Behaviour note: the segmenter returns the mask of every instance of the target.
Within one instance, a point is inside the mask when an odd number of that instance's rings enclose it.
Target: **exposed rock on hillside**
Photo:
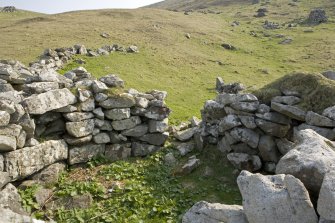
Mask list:
[[[308,23],[312,25],[317,25],[321,23],[324,23],[328,21],[328,16],[327,18],[326,13],[324,9],[315,9],[311,11],[307,20],[307,24]]]

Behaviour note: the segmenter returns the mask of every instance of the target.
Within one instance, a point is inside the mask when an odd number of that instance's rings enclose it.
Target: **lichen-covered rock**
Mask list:
[[[219,131],[220,133],[224,133],[226,131],[238,126],[241,126],[242,124],[238,116],[234,115],[228,115],[226,116],[220,120],[219,127]]]
[[[335,106],[331,106],[333,107],[329,107],[324,110],[322,114],[324,116],[329,118],[333,120],[335,120]]]
[[[9,113],[5,111],[0,111],[0,126],[7,126],[9,124],[10,118],[11,118]]]
[[[241,153],[229,153],[227,156],[227,158],[232,165],[236,168],[240,170],[247,170],[251,172],[257,171],[257,170],[261,169],[262,165],[262,163],[260,159],[257,155],[252,155]]]
[[[198,128],[190,128],[188,129],[174,132],[174,137],[180,141],[186,141],[192,138],[195,133],[197,129]]]
[[[257,148],[258,146],[260,135],[254,131],[249,129],[243,128],[234,128],[230,133],[233,138],[239,141],[243,142],[247,144],[251,147],[253,148]]]
[[[242,171],[237,180],[238,185],[243,198],[243,204],[244,212],[249,222],[254,223],[266,223],[270,222],[277,223],[289,222],[292,223],[317,223],[318,219],[309,196],[308,192],[300,180],[290,175],[283,175],[285,174],[270,176],[266,176],[259,174],[252,174],[246,171]]]
[[[335,140],[335,131],[331,128],[320,127],[316,126],[310,125],[304,123],[299,126],[298,125],[298,130],[312,129],[313,130],[320,135],[332,141]]]
[[[94,157],[99,155],[103,155],[105,152],[105,144],[87,144],[85,145],[76,147],[69,149],[69,153],[68,162],[70,165],[87,162]]]
[[[1,190],[3,186],[4,186],[8,183],[10,182],[10,178],[8,173],[6,172],[4,172],[0,171],[0,190]]]
[[[16,187],[13,185],[9,183],[1,190],[0,191],[0,209],[3,208],[9,209],[16,213],[20,214],[27,215],[27,214],[23,209],[21,205],[21,198]],[[5,216],[1,216],[1,220],[3,220],[3,217]]]
[[[216,203],[209,203],[205,201],[201,201],[196,204],[183,215],[182,223],[221,223],[225,222],[230,223],[249,223],[243,211],[243,207],[238,205],[228,205]]]
[[[112,126],[115,130],[120,131],[128,129],[131,129],[140,124],[141,124],[141,120],[140,117],[136,116],[133,116],[127,119],[120,120],[114,121],[112,122]]]
[[[59,176],[62,172],[66,170],[66,164],[62,162],[57,163],[51,164],[51,165],[46,167],[39,172],[33,175],[32,175],[31,179],[44,185],[52,183],[57,182]]]
[[[0,135],[0,152],[5,152],[12,151],[16,150],[16,141],[15,137],[11,136],[6,136]]]
[[[291,127],[290,125],[285,125],[279,124],[261,119],[256,118],[255,121],[256,125],[267,134],[280,138],[282,138],[286,136]]]
[[[67,159],[68,155],[68,149],[67,145],[64,140],[60,140],[56,141],[55,140],[51,140],[33,147],[28,147],[18,150],[17,150],[4,154],[5,164],[5,171],[8,172],[12,180],[22,179],[35,173],[47,166],[59,161]]]
[[[121,95],[111,97],[106,100],[99,103],[100,106],[106,109],[121,108],[128,108],[133,107],[136,103],[134,96],[130,95],[132,94],[122,93],[124,94],[119,94]]]
[[[106,144],[110,142],[111,141],[110,138],[109,134],[105,132],[102,132],[97,134],[93,137],[93,141],[97,144]]]
[[[112,161],[123,160],[129,158],[131,155],[131,145],[125,144],[113,144],[111,145],[106,145],[105,152],[105,157],[111,160]]]
[[[323,127],[335,127],[335,120],[333,120],[327,117],[323,116],[311,111],[308,111],[306,117],[306,123],[310,125],[318,126]]]
[[[90,112],[75,112],[71,113],[64,113],[63,115],[68,121],[73,122],[79,122],[85,120],[94,118],[94,114]]]
[[[302,100],[298,97],[294,96],[277,96],[273,98],[272,98],[271,102],[275,102],[277,103],[289,105],[293,105],[297,104]]]
[[[148,125],[144,124],[140,124],[142,125],[138,125],[131,129],[125,130],[121,132],[122,135],[132,137],[140,137],[144,135],[148,132]]]
[[[176,173],[174,174],[181,175],[185,175],[189,174],[195,170],[196,168],[200,166],[200,159],[197,159],[195,155],[190,157],[189,157],[187,161],[180,169],[176,170]]]
[[[279,113],[283,114],[291,118],[301,121],[305,121],[306,112],[294,106],[281,104],[280,103],[272,102],[271,104],[271,108]]]
[[[65,107],[65,106],[73,104],[77,102],[77,100],[75,96],[66,88],[62,89],[52,90],[41,94],[35,95],[33,95],[23,100],[22,104],[29,114],[39,115],[47,112],[53,110]]]
[[[128,108],[122,108],[120,109],[116,109],[106,110],[104,111],[105,115],[108,119],[115,120],[121,120],[130,118],[130,109]]]
[[[153,120],[149,120],[149,129],[148,129],[150,133],[160,132],[161,133],[165,132],[168,128],[168,118],[165,119],[161,121]]]
[[[276,170],[276,174],[290,174],[301,180],[312,195],[317,197],[319,193],[323,179],[326,173],[334,168],[335,162],[335,147],[334,143],[316,133],[316,132],[310,129],[298,131],[295,132],[295,140],[296,144],[293,149],[289,151],[286,155],[281,158],[277,165]]]
[[[280,158],[280,154],[278,150],[275,142],[273,138],[273,137],[265,135],[263,136],[261,136],[260,139],[258,147],[260,152],[260,155],[263,161],[273,162],[277,163],[278,162]]]
[[[94,120],[90,119],[91,120],[87,120],[79,122],[67,122],[66,125],[66,129],[67,131],[71,136],[79,138],[87,136],[93,133],[95,122],[94,124]]]
[[[146,134],[139,138],[140,141],[146,142],[152,145],[161,146],[165,143],[169,136],[169,133],[167,132],[163,133],[150,133]]]
[[[322,218],[329,220],[335,221],[335,211],[334,213],[335,207],[335,193],[334,189],[335,185],[335,171],[331,169],[331,171],[325,174],[319,195],[317,208],[318,212]]]

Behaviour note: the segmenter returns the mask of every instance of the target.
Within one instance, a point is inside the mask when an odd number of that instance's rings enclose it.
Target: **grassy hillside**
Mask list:
[[[185,15],[181,12],[176,12],[154,9],[82,11],[52,15],[31,14],[27,16],[20,14],[0,13],[0,58],[10,58],[20,60],[27,64],[35,59],[45,48],[52,47],[70,46],[79,43],[83,44],[90,48],[96,48],[106,44],[120,43],[126,46],[132,44],[138,45],[140,54],[129,54],[115,53],[111,55],[92,59],[86,58],[87,63],[85,67],[92,73],[98,77],[109,73],[116,73],[127,82],[127,86],[142,90],[159,89],[169,91],[168,104],[173,110],[172,121],[184,120],[194,115],[199,116],[199,111],[206,99],[214,98],[215,93],[213,89],[216,76],[222,76],[226,82],[241,82],[247,86],[248,90],[255,90],[289,73],[304,71],[309,72],[318,72],[334,68],[335,48],[329,46],[335,45],[335,25],[332,20],[328,23],[313,27],[300,26],[287,29],[287,24],[293,22],[297,19],[307,17],[311,9],[320,6],[325,8],[330,18],[334,18],[335,2],[328,0],[314,1],[302,0],[298,2],[298,6],[289,6],[290,0],[274,0],[266,6],[269,10],[267,18],[254,18],[255,11],[262,5],[232,5],[222,8],[223,13],[218,15],[214,14],[191,13],[191,15]],[[286,24],[283,28],[276,30],[265,30],[262,26],[265,20]],[[277,43],[285,38],[276,38],[277,33],[294,39],[290,45],[281,45]],[[236,51],[223,50],[221,43],[230,43],[237,47]],[[110,40],[99,37],[101,32],[108,32],[111,36]],[[232,27],[231,23],[236,20],[240,21],[240,26]],[[79,65],[71,64],[63,69],[67,70]],[[191,39],[185,38],[185,33],[190,33]],[[304,33],[308,29],[313,29],[313,33]],[[258,36],[250,35],[251,31]]]

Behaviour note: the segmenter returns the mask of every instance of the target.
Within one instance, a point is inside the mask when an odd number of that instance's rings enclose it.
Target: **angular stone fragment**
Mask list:
[[[134,96],[133,96],[130,94],[124,93],[117,96],[111,97],[108,99],[99,103],[100,106],[106,109],[119,108],[128,108],[133,107],[136,103]]]
[[[109,87],[119,87],[123,88],[124,86],[124,81],[116,75],[110,74],[100,78],[99,80],[104,83]]]
[[[333,170],[325,174],[319,195],[317,208],[318,212],[322,218],[329,220],[335,221],[335,211],[334,213],[335,207],[335,193],[334,189],[335,183],[335,171]]]
[[[33,95],[25,99],[22,103],[23,107],[26,109],[29,114],[43,114],[49,111],[65,107],[65,106],[73,104],[77,102],[76,98],[68,89],[64,88],[65,89],[52,90],[45,93],[40,94],[36,95]]]
[[[181,167],[182,168],[178,170],[177,169],[176,174],[181,175],[185,175],[189,174],[195,170],[196,168],[200,166],[200,159],[197,159],[196,156],[192,156],[190,157],[189,157],[188,161]]]
[[[241,115],[239,116],[238,116],[242,124],[246,127],[250,129],[255,129],[257,126],[255,122],[255,118],[251,116],[245,116]]]
[[[1,190],[0,191],[0,209],[1,211],[4,207],[6,210],[9,209],[18,214],[20,214],[27,215],[27,214],[23,209],[21,203],[21,198],[16,187],[13,185],[9,183]],[[6,216],[1,215],[1,220],[5,219]],[[2,221],[5,223],[8,222],[6,221]],[[12,221],[7,221],[10,222],[11,223]]]
[[[146,142],[152,145],[161,146],[165,143],[169,136],[169,133],[167,132],[163,133],[151,133],[144,135],[138,139],[145,142]]]
[[[140,117],[137,116],[133,116],[128,119],[121,120],[112,122],[112,126],[115,130],[120,131],[133,128],[137,125],[141,124],[141,120]]]
[[[271,105],[271,107],[273,110],[285,115],[293,119],[295,119],[301,121],[305,121],[306,112],[296,107],[288,105],[280,104],[281,103],[272,102]]]
[[[149,120],[149,132],[152,133],[158,132],[162,133],[166,131],[168,128],[168,118],[165,119],[161,121],[151,120]]]
[[[327,117],[323,116],[311,111],[308,111],[306,117],[306,123],[310,125],[318,126],[323,127],[335,127],[335,120],[333,120]]]
[[[69,157],[68,162],[70,165],[87,162],[94,157],[100,155],[104,155],[105,151],[105,144],[87,144],[82,146],[71,148],[69,151]]]
[[[84,137],[79,138],[75,138],[70,136],[65,136],[64,138],[66,142],[70,145],[82,145],[91,141],[93,137],[91,136],[93,135],[89,135]]]
[[[115,120],[121,120],[130,118],[130,109],[128,108],[125,108],[121,109],[117,109],[105,110],[105,115],[108,119]]]
[[[6,136],[0,135],[0,152],[7,152],[16,150],[16,146],[17,146],[16,142],[16,138],[12,136]]]
[[[157,120],[163,120],[167,118],[171,112],[171,110],[169,108],[165,107],[157,107],[153,106],[148,108],[147,108],[144,113],[144,116],[150,119]]]
[[[276,169],[276,174],[290,174],[296,177],[301,180],[309,191],[311,195],[317,197],[319,193],[321,187],[322,181],[326,173],[331,170],[335,168],[335,147],[334,143],[316,133],[316,132],[310,129],[305,129],[307,130],[295,131],[294,139],[296,143],[295,147],[291,150],[284,156],[281,159],[278,163]]]
[[[131,129],[125,130],[121,132],[122,135],[132,137],[140,137],[144,135],[148,132],[148,125],[144,124],[140,124],[142,125],[138,125]]]
[[[255,155],[250,155],[242,153],[229,153],[227,156],[227,158],[232,165],[236,168],[240,170],[247,170],[253,172],[258,170],[261,169],[262,165],[262,163],[259,157]]]
[[[267,121],[273,122],[278,124],[287,125],[291,123],[291,121],[288,117],[276,112],[267,112],[262,114],[256,113],[256,117],[263,119]]]
[[[92,83],[92,87],[93,91],[95,94],[99,93],[103,93],[105,91],[109,89],[106,85],[106,84],[100,81],[94,80]]]
[[[182,131],[178,131],[174,133],[174,137],[180,141],[186,141],[192,138],[195,133],[197,129],[198,128],[190,128]]]
[[[74,112],[72,113],[64,113],[63,115],[65,118],[71,122],[79,122],[84,120],[91,119],[94,117],[93,113],[87,112]]]
[[[96,144],[105,144],[110,142],[110,138],[109,134],[108,134],[104,132],[103,132],[101,133],[100,133],[94,136],[93,139]]]
[[[221,119],[219,125],[219,133],[224,133],[226,131],[238,126],[242,125],[242,124],[238,116],[234,115],[227,115],[227,116]]]
[[[322,114],[322,115],[327,117],[333,120],[335,120],[335,106],[331,106],[333,107],[329,107],[324,110]]]
[[[80,138],[91,134],[93,133],[94,126],[95,124],[93,119],[89,119],[91,120],[87,120],[79,122],[67,122],[66,125],[66,129],[69,134],[74,137]]]
[[[329,128],[317,127],[318,126],[309,125],[304,123],[299,126],[298,125],[298,130],[312,129],[313,130],[320,135],[332,141],[334,141],[335,139],[335,131],[333,129]]]
[[[300,103],[301,99],[299,97],[293,96],[277,96],[273,98],[272,98],[271,102],[274,102],[282,104],[290,105],[294,105]]]
[[[257,110],[259,105],[259,102],[257,101],[253,101],[255,102],[235,102],[230,105],[233,109],[240,111],[247,112],[253,112]]]
[[[53,90],[59,89],[59,84],[56,82],[35,82],[33,83],[24,85],[24,91],[29,93],[32,94],[39,94],[47,92]]]
[[[31,179],[36,181],[37,182],[43,184],[41,185],[46,185],[52,183],[57,182],[58,178],[62,172],[66,171],[66,164],[62,162],[58,162],[60,163],[55,163],[48,166],[32,176]]]
[[[11,179],[10,178],[8,173],[6,172],[4,172],[0,171],[0,190],[8,183],[9,183]]]
[[[260,155],[263,161],[273,162],[277,163],[278,162],[280,158],[280,154],[278,150],[275,142],[273,138],[273,137],[265,135],[263,136],[261,136],[260,139],[259,143],[258,148],[260,152]]]
[[[5,126],[7,126],[9,124],[10,118],[10,114],[8,112],[4,111],[0,111],[0,127]]]
[[[57,141],[51,140],[33,147],[27,147],[22,149],[7,153],[4,155],[5,163],[5,169],[9,174],[12,180],[22,179],[42,169],[46,166],[50,165],[58,161],[67,159],[68,155],[68,149],[67,145],[64,140],[59,140]]]
[[[290,125],[283,125],[275,123],[261,119],[255,119],[256,125],[261,129],[267,134],[280,138],[282,138],[286,136],[291,127]]]
[[[243,207],[238,205],[228,205],[216,203],[209,203],[205,201],[201,201],[196,204],[183,215],[182,223],[221,223],[225,222],[230,223],[249,223],[243,211]]]
[[[247,144],[252,148],[257,148],[259,141],[260,135],[252,130],[244,128],[234,128],[230,133],[233,138],[239,141],[243,142]]]
[[[237,182],[243,198],[243,204],[244,212],[249,222],[266,223],[270,222],[277,223],[289,222],[292,223],[317,223],[318,219],[309,196],[308,192],[300,180],[290,175],[284,175],[266,176],[259,174],[252,174],[246,171],[242,171],[237,180]]]

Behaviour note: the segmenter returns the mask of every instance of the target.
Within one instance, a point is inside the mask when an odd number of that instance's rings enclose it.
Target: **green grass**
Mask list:
[[[156,154],[144,159],[133,159],[111,163],[102,160],[102,164],[99,160],[94,160],[89,163],[90,168],[88,173],[79,169],[74,169],[67,174],[62,176],[59,181],[55,186],[55,193],[53,200],[61,200],[63,204],[72,197],[89,193],[92,195],[94,202],[88,209],[67,209],[59,207],[57,211],[47,210],[37,207],[33,197],[34,188],[29,188],[21,192],[25,206],[28,206],[27,210],[32,211],[35,216],[41,218],[52,218],[58,222],[69,222],[74,223],[89,222],[147,222],[180,222],[183,213],[193,205],[196,201],[204,200],[229,204],[241,204],[241,198],[234,178],[231,174],[233,168],[225,162],[212,162],[219,157],[224,160],[221,154],[214,148],[209,147],[206,152],[201,155],[197,154],[202,162],[201,166],[195,171],[188,176],[180,177],[174,175],[175,169],[164,165],[161,157],[169,151],[175,152],[173,148],[168,148]],[[212,169],[213,173],[209,176],[204,176],[203,172],[206,167]],[[186,160],[179,157],[181,166]],[[107,189],[114,188],[113,192],[107,193]],[[117,183],[122,186],[115,186]]]
[[[89,48],[97,48],[107,44],[117,43],[126,46],[133,44],[139,45],[140,54],[129,54],[115,53],[109,56],[87,59],[86,68],[97,77],[111,73],[117,74],[126,81],[127,86],[144,91],[152,89],[167,90],[169,95],[166,103],[172,108],[171,120],[174,124],[188,119],[194,115],[200,117],[199,112],[205,100],[214,98],[215,77],[220,76],[227,82],[240,82],[247,86],[247,91],[254,91],[289,73],[298,73],[302,72],[317,73],[327,70],[334,69],[335,48],[329,46],[335,45],[335,24],[333,18],[335,14],[333,9],[335,2],[328,0],[314,1],[302,0],[298,2],[299,7],[292,7],[288,5],[291,0],[274,0],[265,6],[270,10],[266,18],[254,18],[253,16],[260,5],[234,4],[219,8],[223,13],[219,15],[209,14],[203,14],[195,12],[188,16],[180,12],[175,12],[153,9],[83,11],[51,15],[33,15],[29,18],[17,16],[9,19],[0,19],[0,25],[3,31],[0,37],[0,58],[8,58],[20,60],[27,64],[35,59],[45,48],[52,47],[70,46],[79,43],[85,44]],[[301,26],[294,28],[282,28],[278,30],[263,30],[262,25],[265,19],[283,24],[287,24],[298,19],[306,18],[311,9],[323,5],[330,17],[329,23],[313,27],[314,33],[303,33],[309,27]],[[291,45],[278,45],[281,39],[273,37],[277,33],[294,38]],[[238,47],[237,51],[224,50],[220,45],[225,42]],[[107,32],[111,34],[111,39],[104,39],[99,36],[103,32]],[[240,21],[241,25],[236,27],[229,26],[234,19]],[[79,65],[71,64],[63,69],[68,70]],[[185,33],[191,33],[191,39],[185,39]],[[254,37],[250,35],[250,31],[254,31],[258,36]],[[263,74],[262,69],[267,69],[270,74]],[[270,34],[270,37],[264,37],[264,33]],[[215,61],[220,61],[225,65],[220,65]],[[1,17],[11,16],[6,14]]]

